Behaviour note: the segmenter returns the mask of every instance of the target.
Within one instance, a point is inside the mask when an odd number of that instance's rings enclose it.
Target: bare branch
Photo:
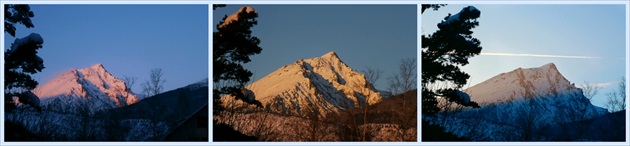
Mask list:
[[[125,84],[127,89],[125,90],[131,91],[131,89],[136,82],[137,81],[137,77],[133,76],[123,76],[123,78],[122,79]]]
[[[392,94],[398,94],[406,92],[412,90],[416,88],[416,81],[417,76],[416,71],[417,62],[415,58],[406,58],[401,60],[401,63],[399,67],[399,73],[389,78],[389,89]]]
[[[366,67],[366,69],[362,71],[364,73],[366,80],[370,86],[372,86],[371,88],[375,89],[374,85],[380,78],[384,71],[379,69],[375,69],[368,67]]]
[[[143,88],[143,92],[146,96],[147,97],[153,96],[161,93],[162,91],[163,93],[163,85],[166,81],[167,80],[163,79],[163,72],[161,68],[155,68],[151,70],[150,74],[150,78],[142,84]]]
[[[625,89],[626,87],[625,80],[626,82],[625,77],[621,77],[618,81],[617,88],[613,90],[613,91],[607,94],[607,100],[606,107],[612,112],[620,111],[626,109],[626,94]]]
[[[598,93],[601,89],[601,87],[595,85],[590,83],[591,82],[585,81],[583,85],[581,87],[584,95],[590,102],[594,96],[598,94]]]

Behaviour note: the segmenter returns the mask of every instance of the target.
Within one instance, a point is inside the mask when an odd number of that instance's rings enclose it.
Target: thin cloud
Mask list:
[[[603,88],[610,86],[615,82],[604,82],[606,83],[601,83],[591,84],[591,86]],[[581,88],[587,87],[586,86],[586,84],[581,84],[576,87]]]
[[[485,52],[481,52],[480,55],[487,56],[508,56],[527,57],[534,57],[553,58],[563,58],[582,59],[598,59],[601,57],[585,56],[577,56],[559,55],[540,54],[526,54],[508,53],[501,53]]]

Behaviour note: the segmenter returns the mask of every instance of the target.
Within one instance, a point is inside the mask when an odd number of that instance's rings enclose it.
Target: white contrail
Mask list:
[[[481,52],[480,55],[487,56],[511,56],[530,57],[535,57],[554,58],[565,58],[584,59],[598,59],[601,57],[585,56],[576,56],[558,55],[539,54],[526,54],[508,53],[499,53],[485,52]]]
[[[599,83],[591,84],[592,86],[597,87],[604,88],[610,86],[614,84],[614,81],[610,81],[612,82]],[[581,84],[576,86],[579,88],[583,88],[586,87],[586,84]]]

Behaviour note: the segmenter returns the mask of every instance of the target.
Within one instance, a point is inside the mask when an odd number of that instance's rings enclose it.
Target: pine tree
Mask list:
[[[427,9],[431,9],[435,11],[436,11],[440,8],[447,5],[448,4],[422,4],[421,9],[421,13],[425,13],[423,12]]]
[[[213,81],[215,84],[213,91],[213,111],[222,110],[220,106],[220,98],[224,95],[231,95],[245,102],[262,106],[260,102],[247,99],[241,90],[247,82],[249,82],[253,73],[244,68],[242,64],[250,62],[249,56],[259,54],[262,50],[262,48],[258,46],[261,41],[256,37],[251,35],[251,28],[257,24],[258,13],[252,8],[247,6],[248,7],[243,7],[237,12],[228,17],[227,14],[217,26],[218,31],[213,33]],[[217,5],[212,8],[222,7],[222,5]]]
[[[13,103],[13,96],[19,96],[20,101],[27,101],[26,97],[18,95],[23,95],[36,87],[39,84],[29,75],[41,72],[44,67],[42,58],[37,55],[37,50],[42,48],[43,40],[39,34],[35,33],[32,33],[24,38],[18,38],[11,44],[11,48],[4,52],[4,57],[5,61],[4,65],[5,79],[4,93],[5,103],[5,111],[12,111],[15,107],[15,103]],[[15,37],[16,28],[15,27],[16,24],[21,24],[29,28],[35,27],[34,26],[30,18],[35,16],[34,14],[30,9],[29,5],[8,4],[10,5],[4,5],[5,11],[5,32],[9,33],[11,36]]]
[[[5,32],[9,33],[11,36],[15,37],[16,27],[15,29],[15,24],[23,24],[26,28],[30,28],[34,27],[34,26],[30,18],[34,17],[34,13],[30,10],[30,6],[28,5],[14,4],[6,4],[8,5],[4,5],[5,27]]]
[[[481,12],[474,7],[469,6],[464,8],[457,14],[453,15],[449,14],[437,25],[439,29],[431,35],[422,35],[422,106],[423,114],[429,114],[437,112],[440,110],[437,106],[437,97],[448,94],[465,85],[471,76],[460,70],[460,66],[464,66],[468,64],[468,58],[472,57],[479,54],[481,50],[480,41],[472,36],[472,29],[479,25],[478,19]],[[438,89],[432,89],[428,88],[429,85],[437,82],[445,82],[455,87],[445,87]],[[423,5],[423,11],[428,8],[436,9],[444,5],[439,5],[432,7]]]

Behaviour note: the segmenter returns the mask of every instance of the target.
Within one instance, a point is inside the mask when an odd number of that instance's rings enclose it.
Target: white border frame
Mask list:
[[[32,0],[28,1],[10,0],[2,0],[0,4],[103,4],[203,4],[208,5],[209,49],[212,49],[213,16],[212,4],[250,4],[254,5],[263,4],[322,4],[326,5],[331,4],[409,4],[417,6],[417,48],[421,49],[421,26],[422,22],[421,9],[421,4],[482,4],[624,4],[626,8],[626,84],[630,81],[630,44],[628,40],[630,37],[630,2],[623,0],[595,1],[586,0],[568,1],[547,1],[533,0],[511,1],[484,0],[474,1],[451,0],[435,1],[401,0],[392,1],[378,0],[347,0],[343,1],[325,0],[292,1],[288,0],[274,0],[270,1],[262,0],[258,1],[252,0],[241,0],[231,1],[221,0],[217,1],[207,0],[187,0],[183,1],[165,0],[146,0],[124,1],[119,0],[105,1],[90,1],[68,0],[63,1],[45,0]],[[5,145],[255,145],[360,145],[626,145],[630,145],[630,135],[629,130],[630,124],[628,115],[630,112],[626,111],[626,142],[421,142],[421,118],[417,121],[418,142],[212,142],[212,126],[209,126],[209,142],[4,142],[4,107],[0,109],[0,138],[0,144]],[[208,58],[209,65],[208,80],[211,80],[210,76],[212,71],[212,66],[210,58]],[[0,59],[2,59],[0,67],[4,68],[4,55],[2,50]],[[421,61],[418,60],[417,72],[421,75]],[[4,35],[1,36],[0,45],[4,46]],[[418,111],[418,116],[421,117],[421,112],[421,106],[417,106]],[[0,84],[4,85],[4,76],[1,76]],[[209,102],[209,113],[212,115],[212,106]],[[421,59],[421,53],[417,50],[417,57]],[[417,85],[421,85],[421,78],[418,78]],[[630,92],[630,87],[626,86],[626,93]],[[212,57],[212,52],[208,50],[208,55]],[[4,74],[4,69],[1,69],[0,74]],[[212,119],[212,116],[208,117],[209,123]],[[421,100],[418,100],[418,105],[421,105]],[[0,18],[4,19],[4,15],[0,15]],[[630,101],[626,99],[626,106]],[[0,92],[5,92],[3,87]],[[211,91],[209,91],[209,98],[211,95]],[[4,6],[0,10],[4,11]],[[213,85],[209,83],[209,88]],[[1,24],[4,29],[4,23]],[[420,94],[417,98],[421,98]],[[3,97],[0,101],[4,101]]]

